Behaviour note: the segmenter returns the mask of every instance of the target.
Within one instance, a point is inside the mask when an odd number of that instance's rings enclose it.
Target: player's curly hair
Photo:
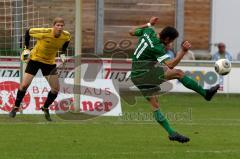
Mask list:
[[[169,26],[165,27],[159,34],[159,36],[161,40],[166,40],[164,39],[169,38],[169,40],[173,40],[177,38],[179,35],[178,31],[173,27]]]

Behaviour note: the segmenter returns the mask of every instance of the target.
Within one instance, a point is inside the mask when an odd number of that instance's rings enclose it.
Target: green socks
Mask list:
[[[198,93],[204,97],[206,96],[206,91],[202,88],[203,87],[199,85],[196,81],[189,77],[185,75],[182,79],[179,79],[180,82],[186,87],[192,90],[193,90]]]
[[[196,81],[189,77],[185,75],[182,79],[179,79],[180,82],[186,87],[192,90],[193,90],[198,93],[204,97],[206,96],[206,90],[203,89],[202,86],[199,85]],[[157,110],[153,112],[154,114],[154,116],[157,122],[167,131],[169,135],[173,134],[175,132],[174,129],[171,128],[167,120],[164,116],[160,111],[161,110]]]
[[[169,135],[171,135],[175,132],[170,126],[167,120],[164,116],[160,111],[159,109],[153,112],[154,114],[154,116],[157,122],[167,131]]]

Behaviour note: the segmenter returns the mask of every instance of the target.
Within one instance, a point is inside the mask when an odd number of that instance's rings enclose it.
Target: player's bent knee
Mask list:
[[[149,100],[149,101],[151,105],[151,106],[154,111],[160,108],[160,106],[156,99],[152,98]]]
[[[51,91],[53,94],[58,94],[59,90],[59,88],[52,88]]]
[[[155,109],[159,109],[161,107],[158,105],[153,105],[151,106]]]
[[[181,70],[180,69],[176,69],[176,77],[179,79],[183,78],[184,74],[185,73]]]
[[[173,70],[168,70],[166,73],[165,77],[167,77],[165,78],[169,80],[174,79],[179,79],[183,77],[184,76],[184,72],[182,70],[178,69],[171,69]]]
[[[59,91],[55,90],[51,90],[52,93],[54,94],[58,94]]]

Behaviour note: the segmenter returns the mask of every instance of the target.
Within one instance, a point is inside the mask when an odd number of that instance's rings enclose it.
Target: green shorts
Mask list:
[[[135,86],[138,88],[145,98],[149,99],[150,96],[153,96],[162,89],[160,89],[160,84],[166,81],[164,78],[165,68],[166,67],[156,67],[145,73],[138,76],[132,77],[131,79]]]

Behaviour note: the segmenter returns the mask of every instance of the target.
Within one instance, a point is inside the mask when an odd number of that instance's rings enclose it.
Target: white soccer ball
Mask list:
[[[215,71],[220,75],[227,75],[231,70],[231,62],[229,60],[225,59],[221,59],[215,62]]]

